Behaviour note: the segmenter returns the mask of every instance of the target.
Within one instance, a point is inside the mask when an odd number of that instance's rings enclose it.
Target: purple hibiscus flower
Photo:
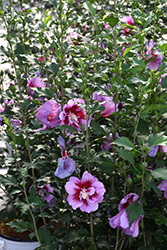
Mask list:
[[[9,120],[11,124],[16,132],[19,132],[19,129],[22,125],[22,121],[20,120],[10,118],[12,119]]]
[[[28,89],[28,91],[31,96],[35,95],[34,94],[34,90],[33,92],[31,88],[38,88],[36,87],[45,88],[46,87],[46,83],[43,82],[40,77],[32,77],[32,78],[28,80],[28,85],[27,83]]]
[[[105,96],[101,94],[99,94],[96,92],[93,93],[93,98],[91,99],[99,101],[100,104],[104,107],[105,107],[104,111],[101,112],[102,117],[107,117],[116,111],[117,112],[118,110],[118,103],[116,106],[112,99],[113,98],[106,95],[107,96]],[[116,107],[116,110],[115,109]]]
[[[98,181],[98,179],[86,171],[85,171],[82,176],[81,180],[75,177],[70,177],[69,181],[66,183],[65,188],[68,194],[67,200],[74,210],[78,209],[79,207],[82,212],[86,212],[89,213],[97,210],[98,208],[98,203],[101,203],[104,197],[103,196],[105,192],[105,190],[104,186],[102,182]]]
[[[109,135],[109,138],[106,136],[103,137],[104,141],[102,142],[101,147],[102,151],[106,151],[104,150],[108,151],[113,148],[112,147],[113,136],[111,132]],[[116,134],[116,139],[120,138],[119,137],[119,135],[117,132]]]
[[[139,233],[139,228],[138,224],[141,219],[141,216],[139,216],[139,218],[133,222],[129,229],[129,226],[128,213],[126,210],[127,207],[132,203],[137,201],[138,203],[140,203],[140,201],[138,201],[139,195],[138,195],[134,193],[130,193],[124,197],[121,201],[118,207],[119,213],[115,216],[109,219],[109,223],[112,228],[116,228],[117,227],[121,229],[122,229],[125,234],[130,235],[133,237],[137,237]]]
[[[44,187],[43,188],[39,188],[38,191],[39,195],[43,196],[44,197],[43,201],[47,201],[48,204],[47,205],[48,207],[52,207],[55,203],[56,202],[55,197],[51,194],[54,194],[53,189],[50,185],[51,184],[44,184]]]
[[[50,100],[46,102],[41,106],[37,109],[35,116],[43,125],[43,128],[37,130],[37,132],[41,130],[47,129],[49,128],[53,128],[59,125],[60,124],[60,120],[59,116],[61,111],[61,105],[59,105],[56,101],[52,100]]]
[[[75,166],[75,162],[69,157],[65,149],[65,142],[64,140],[60,135],[57,140],[59,145],[60,145],[62,154],[62,157],[58,159],[58,166],[54,174],[56,176],[62,179],[69,176],[76,170]]]
[[[147,45],[147,50],[146,55],[148,55],[145,59],[145,60],[152,59],[147,65],[147,66],[150,70],[154,70],[156,71],[159,67],[161,63],[163,58],[157,50],[152,50],[155,44],[153,40],[152,39],[149,43],[148,47]]]
[[[74,100],[70,100],[63,106],[63,110],[60,114],[61,125],[65,125],[64,124],[69,126],[70,125],[74,127],[79,131],[81,130],[81,125],[82,123],[85,127],[86,128],[87,119],[86,118],[86,113],[85,108],[81,108],[79,104],[80,104],[84,105],[85,103],[83,99],[76,99]]]
[[[151,157],[155,157],[159,149],[159,146],[162,153],[167,153],[167,146],[161,145],[154,145],[156,146],[151,146],[150,149],[150,151],[148,155]],[[148,143],[146,143],[146,146],[148,146]]]
[[[161,181],[163,182],[157,186],[161,191],[164,191],[164,196],[167,200],[167,180],[163,180],[165,181]]]
[[[130,25],[134,26],[134,21],[132,17],[128,16],[124,16],[124,17],[120,19],[121,22],[126,23]],[[122,31],[123,34],[121,35],[129,35],[131,32],[132,28],[124,27]]]

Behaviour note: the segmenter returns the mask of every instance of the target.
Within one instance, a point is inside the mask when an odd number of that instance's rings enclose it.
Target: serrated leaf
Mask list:
[[[50,71],[51,72],[55,75],[57,75],[59,69],[59,65],[55,63],[51,63],[50,66],[46,66],[45,69],[46,70]]]
[[[130,204],[126,209],[127,212],[130,212],[128,213],[129,223],[130,227],[134,221],[138,219],[140,215],[141,216],[144,215],[144,211],[142,206],[141,204],[137,202],[134,202]]]
[[[24,220],[19,220],[15,221],[12,221],[6,224],[10,225],[10,227],[14,227],[14,229],[16,232],[20,232],[20,233],[24,232],[28,229],[27,224]]]
[[[17,182],[14,176],[10,175],[6,176],[0,175],[0,181],[5,185],[17,186]]]
[[[144,67],[146,67],[144,62],[143,59],[133,58],[133,64],[141,67],[144,69],[146,68]]]
[[[133,166],[135,164],[133,156],[131,152],[124,150],[122,150],[118,148],[116,149],[120,157],[124,158],[122,159],[129,161]]]
[[[167,146],[167,136],[162,136],[156,140],[154,144],[154,145],[158,145]]]
[[[113,142],[113,144],[115,144],[119,146],[123,146],[125,149],[130,150],[135,149],[134,145],[133,144],[128,138],[124,137],[119,137],[118,139]]]
[[[151,175],[154,177],[152,178],[159,179],[167,180],[167,169],[159,168],[151,171]]]
[[[84,4],[84,6],[94,17],[96,14],[96,10],[92,5],[90,2],[86,1]]]
[[[150,146],[154,145],[152,146],[159,145],[167,146],[167,136],[163,136],[162,133],[157,133],[159,134],[155,134],[153,135],[152,133],[149,137],[149,141],[148,139],[149,145]]]
[[[103,134],[105,133],[104,129],[100,126],[100,124],[96,122],[93,122],[91,123],[94,133],[98,135]]]

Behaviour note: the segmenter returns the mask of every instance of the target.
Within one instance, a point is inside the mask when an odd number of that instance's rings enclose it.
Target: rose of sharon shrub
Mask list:
[[[98,179],[86,171],[83,174],[83,175],[81,180],[75,177],[70,177],[69,181],[66,183],[65,188],[68,194],[67,200],[74,210],[78,209],[79,207],[82,212],[86,212],[89,213],[97,210],[98,208],[98,203],[101,203],[104,197],[103,196],[105,192],[105,189],[103,183],[99,182]]]
[[[139,197],[140,196],[134,193],[130,193],[124,197],[121,201],[118,208],[119,212],[117,215],[111,218],[110,217],[109,224],[112,228],[116,228],[117,227],[121,229],[122,229],[125,234],[130,235],[133,237],[137,237],[139,233],[139,229],[138,222],[140,221],[141,217],[140,215],[139,218],[133,222],[130,228],[129,227],[128,212],[126,212],[126,208],[132,203],[138,200]],[[140,203],[140,201],[137,202]]]

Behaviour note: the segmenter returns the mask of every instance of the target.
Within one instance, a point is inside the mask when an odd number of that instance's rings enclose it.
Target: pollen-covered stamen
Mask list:
[[[79,196],[80,200],[85,199],[87,198],[88,194],[88,193],[84,187],[81,191]]]
[[[71,121],[73,121],[77,122],[78,120],[77,116],[73,113],[72,114],[70,110],[69,115],[69,117]]]
[[[47,116],[49,117],[47,119],[49,122],[52,118],[52,115],[51,114]]]

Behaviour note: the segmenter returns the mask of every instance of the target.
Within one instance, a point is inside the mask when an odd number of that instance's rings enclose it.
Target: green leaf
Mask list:
[[[152,104],[150,105],[145,107],[144,112],[147,113],[152,110],[158,110],[163,109],[167,109],[167,105],[161,104]]]
[[[125,150],[122,150],[118,148],[116,148],[117,151],[120,157],[121,157],[125,160],[129,161],[132,165],[135,165],[134,159],[132,153]]]
[[[6,176],[2,175],[0,175],[0,180],[4,185],[5,186],[6,185],[17,186],[17,182],[14,176],[10,175]]]
[[[119,137],[118,139],[113,142],[113,144],[115,144],[119,146],[123,146],[125,149],[130,150],[135,149],[134,145],[133,144],[128,138],[124,137]]]
[[[154,190],[154,192],[159,196],[161,196],[161,193],[159,188],[157,188],[157,183],[153,181],[147,184]]]
[[[107,151],[104,151],[103,151],[105,155],[105,153],[106,152],[106,157],[105,156],[104,154],[102,157],[101,155],[99,159],[97,157],[97,164],[99,165],[97,165],[101,170],[102,172],[107,173],[112,171],[116,169],[116,166],[112,163],[113,159],[112,159],[111,155],[108,155],[107,157]]]
[[[95,103],[92,108],[91,111],[92,114],[98,112],[104,111],[105,109],[106,108],[98,103],[100,102],[96,103]]]
[[[78,231],[73,231],[69,234],[69,238],[68,243],[75,242],[79,240],[80,241],[84,239],[85,239],[86,236],[89,236],[89,234],[87,230],[85,229],[81,229]]]
[[[133,65],[139,66],[143,68],[144,70],[146,67],[146,66],[143,59],[133,58]]]
[[[93,130],[96,135],[105,134],[105,132],[103,128],[101,127],[99,123],[95,122],[91,122],[91,123]]]
[[[161,49],[164,53],[167,48],[167,43],[164,43],[158,47]]]
[[[155,207],[153,208],[149,211],[149,214],[158,226],[163,225],[161,224],[165,224],[167,227],[167,218],[160,212],[158,208]]]
[[[31,102],[30,100],[26,99],[24,99],[22,103],[23,110],[26,111],[26,109],[30,106]]]
[[[1,10],[0,13],[1,16],[4,17],[4,11]]]
[[[19,189],[14,189],[14,191],[13,189],[11,193],[10,191],[10,196],[14,194],[19,194],[17,193],[23,192]]]
[[[163,77],[161,79],[161,85],[163,88],[167,88],[167,76]]]
[[[52,19],[52,15],[50,15],[44,18],[44,25],[46,26],[47,23]]]
[[[148,132],[148,124],[145,120],[144,121],[141,117],[138,124],[137,131],[138,131],[146,133]]]
[[[50,237],[50,231],[47,229],[45,225],[44,225],[42,226],[38,229],[38,231],[39,237],[42,244],[43,246],[43,243],[49,242],[50,240],[51,235]]]
[[[115,27],[116,25],[119,21],[119,19],[118,18],[113,16],[114,15],[110,15],[103,19],[104,21],[109,23],[109,24],[113,29],[114,25]]]
[[[55,7],[57,7],[57,1],[55,0],[49,0],[50,3]]]
[[[130,204],[126,209],[127,212],[129,212],[128,214],[129,222],[130,226],[129,227],[131,226],[134,221],[138,219],[141,214],[141,216],[144,215],[144,211],[142,205],[137,202],[134,202]]]
[[[55,63],[51,63],[50,66],[46,66],[45,69],[46,70],[50,71],[51,72],[55,75],[57,75],[59,69],[59,65]]]
[[[84,4],[84,6],[94,17],[96,14],[96,10],[92,5],[90,2],[86,1]]]
[[[25,141],[23,136],[21,133],[20,135],[16,135],[15,138],[16,145],[17,144],[23,146],[25,145]]]
[[[130,83],[135,84],[133,83],[138,83],[147,84],[147,82],[144,78],[140,77],[132,76],[130,79]]]
[[[66,130],[67,128],[67,133],[74,134],[72,133],[77,132],[77,129],[74,127],[70,125],[69,126],[65,125],[61,125],[60,128],[62,130]]]
[[[151,171],[151,175],[154,177],[152,178],[159,179],[167,180],[167,169],[161,168],[159,168]]]
[[[103,239],[99,238],[101,239],[98,239],[98,241],[96,243],[99,248],[104,249],[110,249],[109,245],[107,240]]]
[[[12,221],[8,223],[7,223],[10,227],[14,227],[14,229],[16,232],[20,232],[21,233],[26,231],[27,229],[28,231],[27,223],[23,220],[18,220],[16,221]]]
[[[124,58],[127,54],[129,52],[133,49],[137,47],[137,45],[133,45],[128,47],[124,50],[123,55]]]
[[[162,133],[157,133],[159,134],[153,134],[155,135],[151,134],[149,137],[149,141],[148,139],[149,145],[150,146],[154,145],[152,146],[159,145],[167,146],[167,136],[162,135]]]

